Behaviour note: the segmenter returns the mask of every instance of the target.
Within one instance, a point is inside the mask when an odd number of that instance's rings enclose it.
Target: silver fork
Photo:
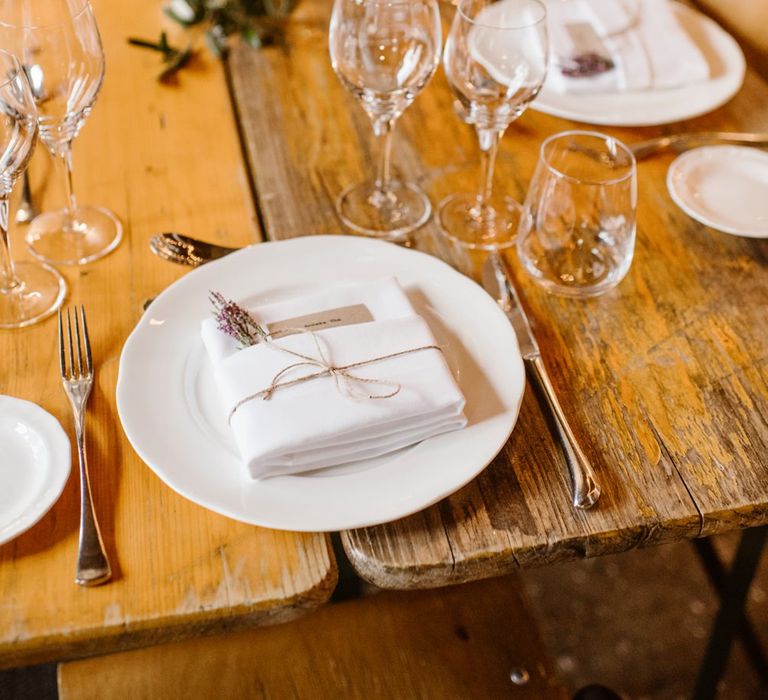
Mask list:
[[[80,481],[80,525],[76,580],[79,585],[92,586],[104,583],[111,578],[111,568],[105,552],[92,501],[85,447],[85,419],[86,405],[93,385],[94,375],[90,343],[84,309],[81,305],[79,319],[76,309],[74,315],[74,334],[77,340],[74,345],[71,319],[69,309],[66,313],[66,343],[61,309],[58,313],[58,332],[60,365],[63,387],[72,407],[79,461]]]

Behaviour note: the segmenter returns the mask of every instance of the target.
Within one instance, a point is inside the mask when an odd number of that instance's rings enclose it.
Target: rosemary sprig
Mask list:
[[[181,50],[172,46],[169,44],[166,32],[162,32],[159,41],[155,43],[144,39],[130,37],[128,43],[135,46],[156,51],[162,54],[165,66],[162,71],[158,76],[158,80],[165,83],[170,82],[179,70],[188,64],[194,53],[193,47],[189,46],[185,49]]]
[[[205,41],[210,51],[219,58],[226,57],[230,36],[239,35],[243,41],[257,49],[282,39],[282,20],[290,14],[298,0],[171,0],[163,9],[167,16],[186,29],[200,25],[206,26]],[[157,79],[167,82],[183,67],[188,63],[194,52],[191,46],[184,50],[175,49],[168,44],[164,31],[158,43],[140,39],[128,39],[132,45],[161,52],[166,66]]]

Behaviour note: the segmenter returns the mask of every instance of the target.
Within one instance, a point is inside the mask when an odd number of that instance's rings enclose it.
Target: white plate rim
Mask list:
[[[736,236],[749,238],[760,239],[768,238],[768,221],[762,231],[734,226],[728,224],[708,216],[704,211],[697,207],[695,202],[688,198],[685,193],[686,189],[682,184],[685,178],[691,175],[691,168],[707,160],[711,162],[712,157],[722,156],[727,157],[737,154],[743,154],[748,153],[750,157],[764,161],[768,171],[768,153],[755,148],[737,145],[713,145],[692,149],[678,156],[670,166],[667,172],[666,182],[668,191],[675,204],[691,218],[717,231]]]
[[[713,111],[729,101],[741,89],[746,71],[746,59],[737,41],[713,19],[691,7],[675,2],[676,11],[700,23],[709,36],[717,37],[718,54],[727,67],[724,74],[703,83],[663,90],[653,90],[591,95],[564,95],[546,90],[546,85],[529,107],[534,110],[550,115],[594,125],[624,127],[656,126],[694,118]],[[648,108],[649,99],[656,96],[663,97],[663,109],[644,113]],[[695,107],[688,97],[696,92],[710,98],[705,103]],[[712,94],[712,86],[721,88]]]
[[[46,442],[50,459],[45,489],[40,492],[30,507],[14,519],[4,524],[0,523],[0,546],[28,530],[41,520],[44,516],[58,500],[68,480],[71,468],[71,445],[67,435],[55,417],[33,402],[6,395],[0,395],[0,416],[7,413],[31,425]]]
[[[127,339],[121,354],[117,388],[117,408],[124,431],[139,456],[158,477],[179,494],[213,511],[244,522],[279,529],[297,531],[333,531],[367,526],[391,521],[423,509],[452,493],[470,481],[490,463],[506,443],[517,419],[525,386],[525,372],[516,339],[507,318],[495,302],[474,282],[435,257],[378,240],[346,235],[312,235],[274,242],[260,243],[194,270],[175,282],[157,297]],[[130,367],[150,327],[163,325],[164,321],[153,317],[153,309],[173,306],[173,297],[187,293],[192,288],[217,275],[224,275],[230,267],[234,268],[279,247],[290,260],[313,259],[313,247],[324,246],[356,247],[363,254],[376,256],[377,265],[382,254],[396,257],[405,255],[432,270],[439,270],[477,300],[482,299],[485,314],[494,318],[492,331],[501,337],[501,344],[507,348],[505,373],[514,378],[510,386],[502,389],[507,402],[498,416],[494,415],[486,422],[505,421],[504,430],[496,430],[494,440],[475,448],[474,452],[483,456],[469,467],[460,467],[461,476],[438,490],[433,490],[428,499],[413,500],[412,496],[405,494],[394,504],[376,504],[376,512],[363,518],[358,511],[353,518],[340,514],[307,514],[281,513],[278,517],[273,513],[245,512],[242,506],[233,507],[232,502],[224,503],[190,490],[188,484],[182,484],[169,468],[157,459],[158,451],[140,434],[131,394],[136,387],[128,378]],[[248,482],[246,500],[257,493],[261,499],[280,496],[280,489],[271,487],[282,480],[301,477],[277,477],[260,482]],[[431,449],[455,433],[449,433],[408,449],[423,449],[425,444]],[[285,283],[291,286],[289,277]]]

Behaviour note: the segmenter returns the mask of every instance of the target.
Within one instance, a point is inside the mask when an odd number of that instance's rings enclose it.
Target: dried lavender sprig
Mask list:
[[[214,308],[213,315],[217,322],[217,328],[239,342],[242,349],[251,346],[268,339],[269,335],[259,324],[248,311],[233,301],[226,299],[221,293],[214,291],[209,291],[209,298]]]
[[[615,63],[608,57],[600,55],[594,52],[588,52],[570,57],[564,64],[560,65],[560,70],[563,75],[574,78],[587,77],[591,77],[606,72],[615,68]]]

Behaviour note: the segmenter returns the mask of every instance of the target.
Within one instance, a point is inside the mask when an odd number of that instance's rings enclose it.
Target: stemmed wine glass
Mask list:
[[[438,65],[441,46],[441,24],[437,0],[335,0],[330,26],[329,48],[333,68],[345,88],[355,95],[372,121],[374,134],[382,141],[379,167],[374,181],[351,186],[342,193],[337,202],[337,210],[344,224],[358,233],[395,240],[401,239],[427,221],[431,212],[430,200],[418,186],[393,179],[390,172],[391,138],[396,121],[430,80]]]
[[[0,50],[0,328],[15,328],[29,325],[51,314],[60,306],[67,288],[59,272],[44,264],[35,262],[14,262],[11,256],[8,223],[15,221],[15,207],[17,199],[11,197],[13,186],[27,165],[36,141],[37,117],[34,99],[26,76],[17,59],[7,52]]]
[[[115,248],[122,238],[122,225],[113,213],[103,208],[77,205],[72,186],[72,143],[93,107],[104,77],[104,58],[98,29],[88,0],[0,0],[0,44],[18,56],[29,79],[38,110],[40,137],[63,170],[66,193],[66,208],[41,214],[31,222],[26,238],[29,248],[35,256],[46,261],[61,264],[83,264],[101,257]]]
[[[460,0],[446,44],[443,59],[444,69],[451,87],[466,113],[466,120],[476,128],[482,156],[482,174],[479,192],[475,194],[453,194],[440,203],[438,213],[440,227],[449,238],[467,248],[490,250],[506,248],[513,244],[520,217],[520,205],[511,198],[492,194],[494,165],[500,139],[509,124],[521,115],[540,90],[546,76],[548,60],[548,48],[545,6],[538,0]]]

